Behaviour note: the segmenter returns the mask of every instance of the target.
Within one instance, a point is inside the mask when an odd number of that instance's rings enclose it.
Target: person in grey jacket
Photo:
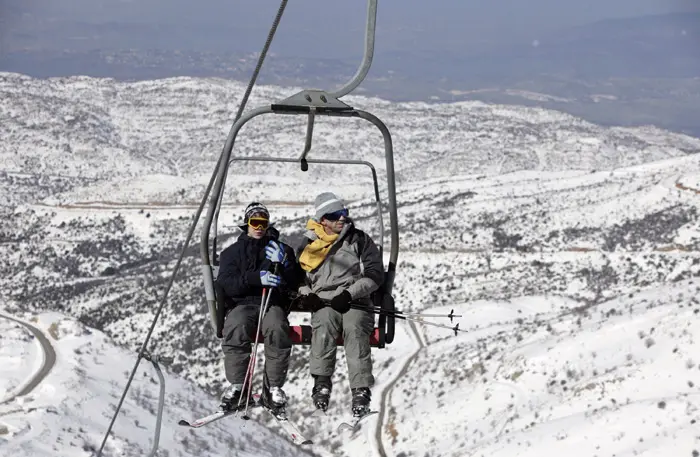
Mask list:
[[[364,310],[351,308],[350,303],[371,305],[370,294],[380,287],[384,279],[384,271],[380,251],[370,236],[355,226],[343,201],[333,193],[325,192],[315,198],[315,216],[307,222],[304,242],[299,251],[299,264],[306,273],[305,285],[298,290],[305,308],[314,310],[311,317],[312,331],[310,362],[310,371],[314,381],[312,399],[315,407],[324,411],[328,408],[332,387],[331,378],[335,369],[337,344],[336,339],[341,335],[344,341],[352,399],[353,416],[360,417],[370,412],[371,390],[373,382],[370,336],[374,328],[374,314]]]

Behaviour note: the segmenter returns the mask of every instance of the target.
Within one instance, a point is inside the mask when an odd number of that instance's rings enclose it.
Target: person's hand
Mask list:
[[[280,276],[274,274],[268,271],[260,271],[260,279],[263,286],[273,287],[277,287],[281,284],[281,280]]]
[[[304,308],[309,310],[313,312],[316,312],[326,306],[326,304],[322,302],[318,295],[311,293],[302,297],[302,303]]]
[[[274,263],[283,263],[285,259],[285,254],[282,248],[279,243],[275,242],[275,241],[271,239],[265,248],[265,254],[267,259]]]
[[[343,290],[342,292],[331,299],[330,306],[335,310],[342,314],[344,314],[351,309],[350,304],[352,298],[350,294],[347,290]]]

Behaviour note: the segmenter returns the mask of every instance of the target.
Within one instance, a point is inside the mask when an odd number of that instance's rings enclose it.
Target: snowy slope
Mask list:
[[[394,293],[399,309],[417,312],[455,309],[466,332],[454,338],[452,331],[398,323],[396,341],[388,349],[373,351],[377,381],[372,406],[383,411],[353,436],[338,436],[334,428],[349,415],[349,396],[344,356],[340,350],[332,404],[327,419],[310,418],[308,348],[295,348],[287,387],[291,418],[317,443],[311,451],[322,456],[529,455],[631,455],[636,451],[662,455],[691,455],[694,440],[677,408],[681,403],[693,417],[692,377],[684,376],[694,344],[672,325],[692,322],[687,303],[700,284],[700,228],[699,215],[700,140],[651,128],[630,129],[602,128],[559,113],[536,109],[467,103],[436,105],[417,103],[394,104],[357,96],[352,102],[386,119],[396,140],[401,246]],[[86,78],[39,80],[4,74],[1,109],[13,115],[0,150],[12,165],[0,174],[0,184],[11,191],[6,218],[0,219],[0,293],[30,313],[62,312],[98,328],[129,351],[122,368],[103,376],[112,396],[119,395],[124,376],[147,331],[224,138],[241,88],[239,83],[211,80],[179,79],[132,84]],[[253,198],[266,200],[284,237],[300,233],[316,193],[330,188],[347,198],[356,224],[378,237],[371,188],[358,172],[342,169],[283,172],[279,167],[236,168],[219,222],[219,248],[233,242],[243,207]],[[220,346],[210,330],[205,309],[198,249],[199,225],[154,333],[158,355],[174,359],[169,367],[178,379],[217,394],[223,381]],[[303,122],[275,119],[251,125],[241,133],[241,152],[296,156],[302,147]],[[381,171],[379,136],[333,121],[317,129],[313,155],[342,151],[350,157],[372,159]],[[294,89],[258,88],[253,105],[282,98]],[[644,386],[660,384],[652,375],[667,370],[675,379],[653,393]],[[152,429],[134,431],[142,449],[148,449]],[[4,388],[15,388],[28,373],[17,369]],[[19,351],[32,351],[17,333],[12,341]],[[114,435],[121,441],[133,434],[117,424]],[[91,111],[77,120],[63,118],[81,110]],[[32,115],[24,97],[42,107]],[[203,396],[202,408],[210,407],[215,397]],[[206,437],[199,441],[202,447],[218,439]],[[638,436],[651,422],[655,429]],[[74,153],[60,152],[69,143]],[[309,318],[295,314],[294,323]]]
[[[607,172],[516,173],[496,176],[461,176],[402,188],[399,195],[402,226],[402,251],[394,294],[401,309],[416,312],[435,312],[430,308],[441,304],[463,314],[462,328],[486,327],[493,321],[506,323],[491,330],[507,332],[495,337],[487,332],[482,337],[517,338],[517,311],[509,307],[508,300],[531,300],[540,320],[557,318],[559,307],[603,307],[607,301],[664,285],[673,291],[678,281],[699,276],[697,195],[674,184],[687,181],[684,170],[698,170],[698,156],[690,156]],[[46,304],[97,320],[119,342],[133,346],[146,334],[157,292],[170,273],[156,262],[129,267],[114,262],[120,257],[73,250],[74,244],[93,243],[85,233],[120,239],[120,253],[128,258],[182,234],[170,230],[184,225],[167,225],[192,210],[168,206],[158,209],[33,207],[38,221],[46,217],[45,229],[35,235],[37,240],[64,240],[61,251],[75,253],[55,258],[43,254],[42,272],[30,270],[16,273],[14,281],[51,292],[61,300],[48,299]],[[430,331],[444,339],[444,344],[421,351],[391,390],[380,428],[381,442],[386,455],[399,455],[417,447],[437,456],[444,452],[427,437],[416,444],[406,437],[445,406],[428,394],[452,375],[463,378],[454,395],[470,398],[460,417],[455,409],[448,414],[461,424],[483,416],[484,410],[472,411],[473,399],[472,384],[481,378],[468,375],[475,353],[486,359],[493,348],[480,349],[471,342],[472,334],[453,339],[449,330]],[[175,359],[173,367],[190,379],[215,390],[222,377],[218,342],[212,338],[201,302],[201,280],[191,257],[184,277],[177,282],[157,332],[160,352]],[[307,348],[297,348],[287,389],[292,399],[291,416],[318,444],[313,450],[320,455],[377,455],[376,418],[370,420],[356,437],[338,436],[333,429],[348,416],[349,399],[342,350],[338,363],[334,401],[326,420],[308,418],[311,381],[306,370]],[[382,389],[389,387],[420,344],[405,323],[399,323],[397,341],[387,350],[374,352],[377,380],[374,408],[382,406]],[[284,229],[301,226],[300,207],[270,205]],[[58,272],[69,257],[84,269],[61,280]],[[496,432],[483,423],[478,430],[486,441],[465,442],[464,446],[484,446]],[[360,201],[352,204],[360,224],[369,226],[367,205]],[[117,213],[122,223],[117,231],[101,232],[99,220],[112,221]],[[497,366],[488,366],[487,383],[503,383]],[[114,265],[120,273],[102,278],[96,274],[106,265]],[[597,382],[590,366],[580,382]],[[425,398],[420,409],[412,409],[413,395]],[[521,347],[515,343],[499,351],[510,354]],[[545,401],[545,408],[558,399],[564,404],[570,402],[568,396]],[[154,277],[146,273],[148,264],[159,267]],[[571,436],[579,426],[575,421],[567,430]],[[446,424],[435,429],[437,443]],[[615,351],[618,343],[615,339],[605,351]],[[290,191],[283,185],[275,187],[280,194]],[[508,361],[513,372],[524,367]],[[48,272],[56,272],[47,290]],[[595,422],[592,430],[599,430],[606,422]],[[535,343],[553,347],[556,341]],[[555,364],[547,373],[563,369]],[[419,368],[435,370],[435,377]],[[533,406],[539,416],[547,411]],[[536,386],[522,394],[528,398]],[[573,343],[563,340],[562,350]],[[234,230],[229,221],[225,231]]]
[[[135,359],[133,355],[115,346],[103,333],[89,329],[72,318],[55,313],[43,313],[23,316],[45,331],[57,353],[57,361],[49,375],[32,393],[0,406],[0,445],[3,455],[34,456],[93,456],[101,443]],[[176,425],[180,418],[190,419],[210,412],[216,400],[178,377],[166,373],[166,401],[160,438],[160,455],[181,456],[250,456],[307,455],[305,452],[252,421],[240,426],[241,420],[233,418],[193,432]],[[155,369],[145,361],[138,370],[132,388],[105,448],[104,456],[147,455],[151,450],[155,428],[159,386]],[[20,325],[0,317],[0,331],[3,343],[0,358],[3,374],[0,378],[0,391],[9,392],[21,381],[31,376],[32,367],[41,361],[41,350],[33,345]]]
[[[395,388],[403,394],[392,398],[393,413],[387,424],[394,455],[487,456],[633,456],[694,455],[700,447],[695,425],[700,415],[700,374],[697,363],[699,302],[694,298],[700,285],[697,279],[660,287],[648,288],[592,306],[557,296],[515,297],[507,301],[478,301],[455,306],[467,313],[466,323],[471,332],[455,338],[427,328],[421,333],[427,344],[411,367],[412,375],[401,380]]]

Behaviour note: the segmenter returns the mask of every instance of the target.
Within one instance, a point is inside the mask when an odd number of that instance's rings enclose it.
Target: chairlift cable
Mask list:
[[[130,374],[126,385],[110,423],[97,453],[97,457],[101,457],[108,438],[128,392],[141,360],[146,354],[146,349],[166,301],[182,262],[206,202],[205,197],[197,210],[167,285],[159,303],[146,337],[142,344],[135,364]],[[238,110],[236,120],[241,117],[261,68],[264,60],[275,34],[287,4],[288,0],[282,0],[279,8],[252,76]],[[205,195],[209,194],[215,182],[218,168],[222,165],[220,157],[206,190]],[[161,417],[158,416],[156,426],[156,438],[159,434],[161,426]],[[157,450],[155,446],[148,457],[154,457]]]
[[[259,57],[256,65],[238,109],[236,116],[234,120],[234,124],[239,120],[243,113],[253,88],[256,82],[267,54],[272,42],[286,7],[288,0],[282,0]],[[218,220],[224,193],[222,192],[218,198],[215,216],[215,220]],[[216,236],[213,239],[213,250],[214,254],[212,260],[212,264],[218,265],[216,242]],[[221,164],[220,162],[221,156],[212,176],[212,183]],[[206,195],[208,195],[210,188],[208,188]]]

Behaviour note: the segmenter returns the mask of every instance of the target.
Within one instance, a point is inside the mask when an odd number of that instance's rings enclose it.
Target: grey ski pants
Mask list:
[[[222,347],[224,354],[224,362],[226,378],[231,384],[242,384],[245,379],[249,362],[260,310],[259,305],[243,305],[234,307],[227,315],[224,322]],[[286,380],[292,344],[289,334],[289,323],[285,311],[278,306],[272,306],[268,310],[261,323],[261,332],[264,338],[258,342],[264,344],[265,358],[265,373],[271,387],[282,387]]]
[[[343,315],[329,307],[325,307],[312,314],[311,320],[312,328],[312,334],[310,360],[310,371],[312,375],[332,376],[335,369],[337,345],[336,340],[342,334],[345,348],[350,388],[369,387],[374,386],[374,378],[372,372],[371,348],[369,338],[374,328],[374,314],[353,308]]]

